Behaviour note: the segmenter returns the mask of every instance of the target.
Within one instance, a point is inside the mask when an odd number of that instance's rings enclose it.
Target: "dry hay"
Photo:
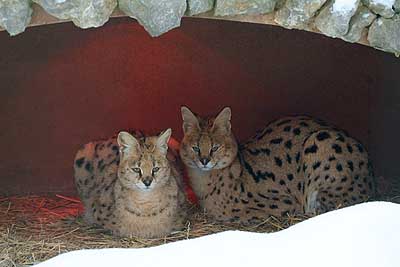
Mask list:
[[[160,239],[120,238],[112,236],[105,230],[86,225],[79,216],[83,209],[80,201],[74,198],[57,195],[52,197],[35,196],[23,197],[12,197],[0,199],[0,267],[30,265],[38,263],[62,253],[79,249],[98,248],[138,248],[154,246],[180,240],[198,237],[227,230],[238,229],[246,231],[263,232],[271,232],[284,229],[296,223],[306,218],[290,216],[282,219],[271,217],[258,225],[246,227],[230,224],[223,225],[209,222],[202,213],[193,213],[185,229]]]

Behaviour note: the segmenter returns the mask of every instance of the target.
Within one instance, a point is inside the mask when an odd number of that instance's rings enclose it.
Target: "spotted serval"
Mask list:
[[[186,215],[186,199],[183,189],[181,171],[178,170],[176,162],[168,154],[168,141],[171,135],[171,130],[169,129],[157,136],[146,137],[138,132],[131,134],[127,132],[121,132],[116,136],[109,139],[86,144],[76,155],[74,165],[76,186],[85,207],[85,219],[88,223],[100,225],[120,236],[157,237],[165,236],[175,229],[182,228]]]
[[[224,109],[215,117],[201,117],[193,113],[186,107],[182,107],[184,137],[181,144],[180,155],[187,168],[192,188],[199,199],[200,204],[210,216],[221,221],[237,221],[241,223],[251,223],[259,221],[269,216],[282,216],[288,213],[303,213],[310,214],[321,213],[341,207],[365,201],[374,196],[375,188],[372,170],[366,149],[357,141],[343,131],[330,126],[321,121],[306,116],[286,117],[273,122],[248,141],[239,146],[231,130],[231,111],[228,107]]]

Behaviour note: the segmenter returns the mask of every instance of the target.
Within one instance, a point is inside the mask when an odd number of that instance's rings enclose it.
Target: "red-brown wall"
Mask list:
[[[98,29],[81,30],[68,23],[30,28],[19,36],[11,38],[4,32],[0,33],[0,144],[0,194],[58,192],[73,193],[72,164],[74,154],[80,145],[91,140],[109,136],[123,128],[141,128],[149,132],[171,127],[175,137],[179,139],[182,135],[179,108],[183,103],[199,113],[215,113],[224,106],[231,106],[233,110],[233,128],[240,139],[247,138],[272,119],[288,114],[310,114],[328,120],[345,128],[365,143],[369,143],[369,126],[370,94],[378,85],[378,62],[384,57],[390,56],[367,47],[350,44],[311,33],[287,30],[273,26],[193,19],[184,19],[182,27],[157,38],[152,38],[133,20],[127,18],[115,19]]]

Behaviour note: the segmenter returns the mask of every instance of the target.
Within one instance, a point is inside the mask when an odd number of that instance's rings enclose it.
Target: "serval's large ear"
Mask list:
[[[226,107],[218,114],[213,123],[212,130],[215,134],[217,132],[221,134],[230,134],[231,130],[231,111],[230,107]]]
[[[140,150],[140,146],[138,141],[134,136],[127,132],[123,131],[121,131],[118,135],[117,140],[119,147],[121,153],[124,154],[128,152],[130,152],[134,153],[139,151]]]
[[[156,144],[157,148],[162,154],[166,155],[168,150],[168,142],[171,136],[172,132],[172,131],[170,128],[166,130],[159,135]]]
[[[183,106],[181,107],[181,111],[183,122],[183,128],[184,134],[188,133],[191,131],[196,130],[200,130],[199,122],[196,116],[190,109],[185,106]]]

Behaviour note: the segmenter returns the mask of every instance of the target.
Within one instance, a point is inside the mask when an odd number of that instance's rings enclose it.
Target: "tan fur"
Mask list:
[[[169,234],[175,229],[179,229],[183,227],[186,220],[186,198],[183,190],[181,173],[177,167],[176,161],[171,160],[171,155],[167,155],[168,148],[167,143],[171,133],[170,128],[159,136],[146,138],[138,133],[132,135],[126,132],[121,132],[117,137],[113,137],[107,140],[88,143],[76,154],[74,166],[76,185],[85,208],[85,219],[88,223],[100,225],[117,235],[124,236],[151,237],[162,237]]]
[[[368,200],[374,193],[375,187],[367,153],[363,146],[344,132],[319,121],[306,116],[286,117],[271,123],[253,138],[238,146],[231,130],[230,109],[226,108],[216,117],[203,118],[194,114],[184,106],[182,110],[184,137],[181,144],[180,155],[188,170],[192,186],[202,206],[210,216],[222,221],[237,221],[243,223],[250,223],[262,220],[271,215],[280,216],[290,213],[319,213]]]

